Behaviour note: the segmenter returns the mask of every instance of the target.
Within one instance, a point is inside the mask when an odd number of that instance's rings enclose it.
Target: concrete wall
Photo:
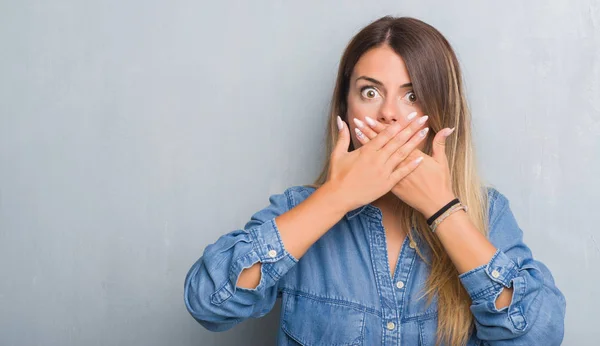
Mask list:
[[[600,337],[595,313],[600,310],[600,238],[597,219],[600,190],[600,1],[352,1],[255,2],[229,1],[2,1],[0,8],[0,345],[263,345],[274,343],[279,308],[262,320],[248,321],[223,334],[208,333],[188,315],[182,301],[183,279],[189,267],[218,236],[242,226],[251,213],[266,205],[268,196],[292,185],[311,182],[320,169],[326,112],[339,57],[348,40],[363,26],[385,14],[416,16],[440,29],[454,46],[462,63],[474,116],[476,142],[484,176],[508,197],[534,255],[550,267],[568,302],[565,345],[593,345]]]

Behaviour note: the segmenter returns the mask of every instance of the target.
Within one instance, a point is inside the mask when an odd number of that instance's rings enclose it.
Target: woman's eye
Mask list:
[[[415,103],[417,100],[416,94],[414,92],[410,91],[404,97],[405,100],[411,103]]]
[[[369,99],[373,99],[379,96],[379,95],[378,91],[374,88],[370,87],[366,87],[361,90],[361,95],[365,98]]]

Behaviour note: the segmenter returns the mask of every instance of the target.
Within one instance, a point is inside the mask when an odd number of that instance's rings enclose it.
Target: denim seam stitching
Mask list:
[[[227,287],[229,280],[226,280],[224,284],[221,285],[219,289],[215,290],[210,296],[210,300],[211,304],[219,306],[226,302],[228,300],[233,296],[233,294]],[[220,291],[224,290],[228,292],[229,296],[226,298],[222,300],[217,302],[217,298],[215,298]]]
[[[507,208],[508,208],[509,204],[508,199],[501,207],[501,209],[495,213],[496,217],[490,222],[489,229],[490,230],[494,227],[500,218]],[[501,200],[499,193],[496,191],[494,194],[493,206],[495,210],[495,207],[499,200]]]
[[[294,295],[300,296],[317,301],[321,301],[329,303],[336,305],[348,307],[356,310],[374,315],[381,318],[381,314],[379,314],[377,310],[360,304],[339,299],[330,298],[316,295],[298,290],[287,288],[282,288],[281,291]]]
[[[486,298],[485,300],[491,296],[492,296],[496,295],[500,288],[496,286],[504,287],[501,285],[497,285],[499,284],[494,283],[494,285],[486,287],[486,288],[472,294],[472,300],[475,301],[480,299],[484,297]]]
[[[401,320],[401,322],[423,321],[426,321],[434,318],[437,317],[437,311],[427,311],[421,314],[415,314],[407,316],[404,316]]]

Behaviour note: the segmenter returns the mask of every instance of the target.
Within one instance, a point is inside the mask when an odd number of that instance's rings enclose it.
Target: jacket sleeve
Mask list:
[[[547,267],[542,263],[533,259],[531,251],[523,242],[523,232],[519,227],[511,210],[507,198],[494,189],[490,189],[490,216],[489,239],[498,250],[489,263],[460,275],[460,280],[472,299],[471,309],[475,319],[475,331],[479,339],[483,340],[485,345],[560,345],[563,338],[566,303],[563,295],[555,285],[552,275]],[[504,288],[513,287],[512,299],[508,307],[496,309],[495,301]]]
[[[282,194],[272,195],[269,199],[270,205],[254,214],[242,229],[236,230],[222,236],[214,243],[206,247],[202,256],[192,266],[186,276],[184,287],[184,301],[189,312],[202,326],[211,331],[226,331],[248,317],[260,317],[268,313],[274,305],[277,295],[278,280],[298,261],[285,250],[274,218],[290,209],[289,189]],[[257,262],[262,262],[260,282],[256,288],[248,289],[235,286],[242,269],[250,267]]]

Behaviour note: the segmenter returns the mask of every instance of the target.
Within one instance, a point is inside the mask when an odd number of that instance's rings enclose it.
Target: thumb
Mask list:
[[[337,124],[339,132],[338,133],[338,138],[337,142],[333,151],[333,156],[339,156],[344,154],[348,152],[348,148],[350,143],[350,136],[348,126],[342,120],[340,116],[337,116]]]
[[[437,162],[442,163],[447,163],[447,159],[445,150],[447,137],[454,132],[455,128],[449,129],[451,128],[446,128],[437,133],[433,141],[432,156]]]

